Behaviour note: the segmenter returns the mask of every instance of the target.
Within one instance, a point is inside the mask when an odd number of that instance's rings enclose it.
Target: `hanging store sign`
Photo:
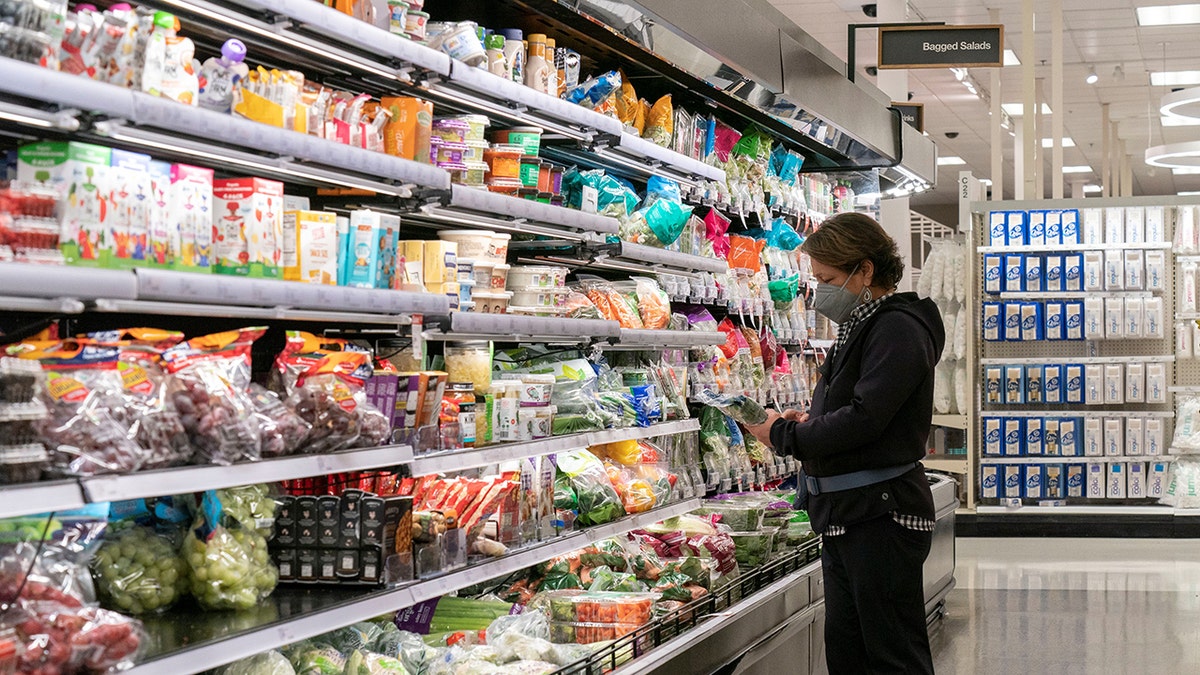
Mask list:
[[[892,102],[890,106],[898,111],[903,121],[913,127],[919,132],[924,132],[924,105],[921,103],[904,103]]]
[[[938,68],[957,67],[1003,67],[1004,25],[998,25],[889,27],[879,26],[878,69]]]

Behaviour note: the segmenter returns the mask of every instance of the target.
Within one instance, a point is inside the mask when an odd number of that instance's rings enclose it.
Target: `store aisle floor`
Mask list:
[[[1055,673],[1059,675],[1114,673],[1200,673],[1200,542],[1181,540],[1054,539],[996,539],[962,538],[957,540],[957,586],[947,600],[947,616],[931,638],[938,675],[997,673]]]

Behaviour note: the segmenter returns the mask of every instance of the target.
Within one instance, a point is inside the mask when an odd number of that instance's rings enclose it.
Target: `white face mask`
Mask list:
[[[860,296],[846,289],[848,282],[858,270],[858,265],[841,286],[835,286],[831,284],[819,283],[814,291],[813,308],[836,324],[842,324],[848,319],[850,314],[861,302]]]

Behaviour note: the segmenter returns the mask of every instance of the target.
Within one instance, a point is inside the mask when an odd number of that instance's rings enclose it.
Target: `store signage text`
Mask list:
[[[974,25],[970,26],[881,26],[879,34],[879,53],[878,68],[885,69],[968,67],[1001,67],[1003,63],[1003,25]]]

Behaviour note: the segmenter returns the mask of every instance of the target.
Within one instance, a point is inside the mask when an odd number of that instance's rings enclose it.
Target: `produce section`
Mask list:
[[[741,431],[768,406],[800,403],[809,392],[807,261],[797,250],[806,230],[853,199],[839,181],[800,170],[819,144],[774,117],[716,91],[679,92],[642,76],[642,53],[632,48],[597,59],[595,35],[482,28],[510,17],[456,17],[457,8],[394,2],[387,15],[297,0],[92,6],[26,2],[0,58],[5,130],[17,131],[0,197],[0,282],[7,357],[0,359],[0,518],[3,550],[0,668],[42,675],[128,670],[133,673],[258,672],[417,673],[437,662],[473,672],[551,672],[584,662],[622,664],[803,567],[818,553],[814,535],[781,486],[797,469]]]

